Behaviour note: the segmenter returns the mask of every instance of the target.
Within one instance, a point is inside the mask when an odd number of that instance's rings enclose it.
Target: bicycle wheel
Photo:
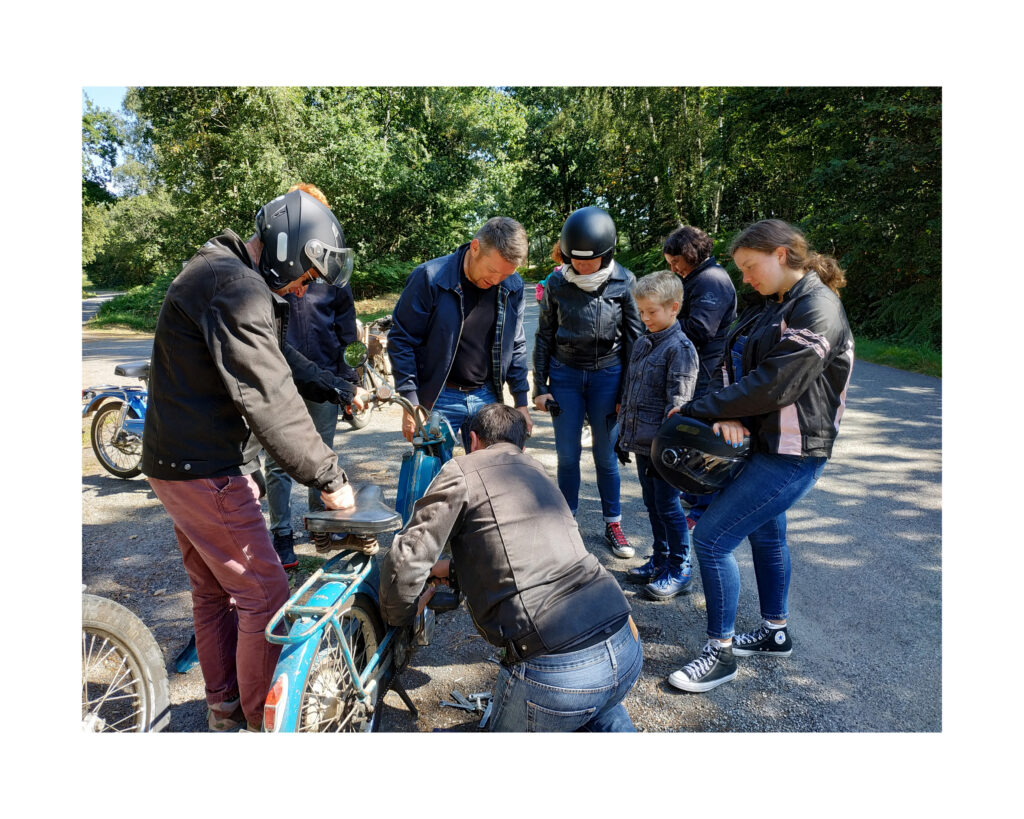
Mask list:
[[[106,403],[95,412],[91,427],[91,442],[93,450],[101,465],[112,474],[123,479],[129,479],[141,473],[142,441],[139,436],[121,429],[119,423],[121,403],[115,401]],[[129,406],[126,417],[137,418],[137,413]]]
[[[372,692],[373,708],[372,712],[359,700],[342,649],[341,640],[345,641],[358,672],[362,673],[377,650],[384,633],[384,627],[372,599],[362,594],[355,594],[350,606],[339,615],[340,631],[326,626],[321,633],[319,645],[306,680],[300,703],[296,730],[302,732],[369,732],[379,728],[380,705],[383,695],[379,687]]]
[[[162,730],[169,723],[169,688],[164,659],[159,647],[145,624],[128,609],[114,601],[92,595],[82,594],[82,719],[84,732],[153,732]]]
[[[352,410],[349,422],[354,429],[363,429],[369,422],[371,409],[369,407],[359,412]],[[372,391],[375,387],[371,377],[364,367],[360,367],[357,372],[359,376],[360,384],[366,391]]]

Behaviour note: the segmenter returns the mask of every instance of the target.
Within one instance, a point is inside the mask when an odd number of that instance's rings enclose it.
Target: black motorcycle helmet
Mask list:
[[[573,259],[589,260],[598,257],[602,259],[601,269],[608,265],[614,255],[617,237],[615,225],[610,215],[604,209],[594,206],[589,206],[574,211],[566,220],[563,226],[560,239],[560,250],[563,261],[569,265]]]
[[[260,261],[260,271],[273,291],[280,290],[312,268],[326,283],[341,287],[348,283],[352,273],[354,258],[352,250],[346,247],[342,228],[332,212],[314,197],[299,189],[280,196],[263,206],[256,215],[257,234],[263,245]]]
[[[651,450],[651,459],[659,475],[677,490],[694,494],[708,494],[724,488],[741,470],[750,451],[749,438],[745,438],[741,446],[736,449],[713,433],[711,425],[701,420],[675,415],[664,422],[653,439]]]

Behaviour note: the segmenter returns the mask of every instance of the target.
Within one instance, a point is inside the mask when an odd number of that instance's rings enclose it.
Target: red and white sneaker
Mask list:
[[[619,522],[607,523],[605,527],[604,537],[612,552],[619,558],[632,558],[635,554],[635,550],[628,542],[622,530]]]

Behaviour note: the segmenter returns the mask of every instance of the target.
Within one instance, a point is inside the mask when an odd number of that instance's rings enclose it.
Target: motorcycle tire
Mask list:
[[[371,732],[379,729],[380,714],[384,691],[378,686],[372,693],[373,707],[372,712],[360,703],[341,649],[339,631],[329,625],[320,632],[319,645],[303,687],[295,730],[299,732]],[[361,674],[377,650],[384,635],[384,626],[373,600],[365,594],[356,594],[339,615],[341,627],[340,633],[347,642],[356,669]]]
[[[82,715],[84,732],[159,732],[169,724],[169,685],[163,654],[149,630],[139,618],[125,607],[111,600],[93,595],[82,594]]]
[[[127,437],[123,443],[117,443],[119,413],[121,408],[121,403],[117,401],[105,403],[95,412],[91,426],[90,437],[92,448],[101,465],[109,472],[119,478],[127,480],[141,474],[142,443],[141,438],[133,434],[126,433]],[[127,418],[139,418],[134,409],[128,406]]]

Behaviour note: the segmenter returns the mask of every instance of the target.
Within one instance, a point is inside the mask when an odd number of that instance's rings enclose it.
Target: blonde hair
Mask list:
[[[731,241],[729,252],[733,256],[737,250],[745,248],[765,253],[772,253],[779,247],[786,249],[786,266],[794,270],[815,270],[822,282],[839,295],[839,290],[846,285],[845,272],[834,257],[821,254],[811,250],[802,231],[780,219],[761,220],[749,226]]]
[[[298,190],[302,191],[312,196],[322,203],[326,207],[330,207],[328,200],[321,190],[317,186],[304,182],[293,185],[288,191],[289,193]]]
[[[633,294],[635,301],[644,298],[665,306],[677,302],[682,303],[684,292],[684,288],[680,277],[668,270],[662,270],[644,276],[638,279],[633,286]]]

